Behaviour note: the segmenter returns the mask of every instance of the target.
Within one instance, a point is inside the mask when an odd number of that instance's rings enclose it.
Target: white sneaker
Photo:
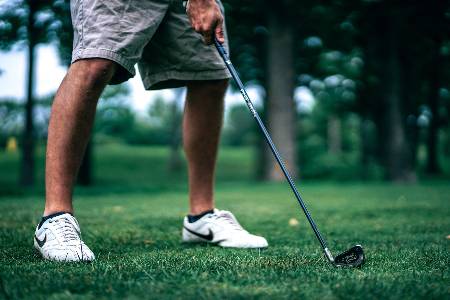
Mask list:
[[[76,219],[70,213],[64,213],[46,220],[41,226],[36,228],[34,239],[34,246],[39,251],[43,258],[50,260],[70,262],[91,261],[95,259],[93,252],[87,247],[81,239],[81,235],[79,225]]]
[[[215,212],[207,214],[198,220],[190,224],[186,216],[184,219],[182,234],[182,242],[204,242],[216,244],[222,247],[245,248],[266,248],[268,244],[265,238],[251,234],[242,228],[235,217],[231,212],[222,210],[214,209]]]

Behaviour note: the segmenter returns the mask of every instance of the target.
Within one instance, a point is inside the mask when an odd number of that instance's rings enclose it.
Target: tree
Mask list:
[[[7,144],[7,139],[12,136],[16,137],[23,131],[22,127],[23,123],[20,118],[22,110],[23,110],[20,104],[14,99],[2,98],[0,101],[0,120],[2,120],[0,123],[0,148],[3,148]]]
[[[424,31],[430,40],[431,49],[430,54],[431,54],[428,72],[429,89],[428,102],[431,114],[431,117],[426,145],[427,145],[427,154],[426,171],[431,174],[438,174],[442,172],[439,162],[438,154],[439,146],[439,130],[443,123],[440,114],[440,97],[439,92],[443,85],[444,69],[445,63],[444,56],[442,52],[445,40],[449,38],[450,24],[448,17],[446,19],[446,9],[448,14],[450,10],[449,6],[445,4],[445,1],[438,1],[432,5],[425,6],[428,10],[425,14],[425,26]]]
[[[113,85],[107,86],[100,99],[93,131],[96,134],[112,136],[118,138],[122,138],[125,142],[128,136],[133,129],[135,122],[135,116],[131,108],[128,103],[127,98],[130,93],[129,86],[126,84],[122,84],[118,85]]]
[[[254,118],[249,117],[248,107],[244,104],[237,104],[230,107],[227,114],[226,119],[224,130],[222,136],[222,142],[227,145],[232,146],[238,147],[245,146],[254,145],[256,134],[256,124],[253,119]]]
[[[236,63],[242,75],[244,82],[252,79],[264,87],[267,92],[267,96],[263,110],[262,116],[272,134],[274,141],[285,160],[288,167],[294,178],[297,174],[296,126],[296,114],[293,96],[295,79],[294,48],[295,23],[297,22],[300,5],[295,1],[286,0],[280,1],[260,0],[258,1],[229,1],[228,24],[233,24],[230,28],[231,42],[231,54],[238,53],[233,59]],[[264,142],[260,140],[257,148],[263,152],[259,154],[258,169],[262,178],[270,180],[281,180],[283,176],[266,146],[261,147]]]
[[[360,41],[364,46],[366,61],[365,91],[367,108],[367,114],[376,124],[377,131],[378,159],[385,166],[387,178],[394,181],[414,181],[416,176],[415,171],[417,156],[416,151],[419,142],[417,125],[424,106],[432,110],[428,135],[428,166],[430,170],[437,171],[437,140],[440,123],[438,92],[442,85],[441,80],[445,66],[439,53],[443,40],[448,37],[449,23],[446,19],[447,4],[443,1],[403,3],[388,1],[379,1],[365,4],[360,9],[359,27]]]
[[[0,42],[0,49],[10,49],[13,44],[18,43],[24,43],[28,44],[28,69],[27,74],[28,78],[27,99],[25,109],[25,124],[23,136],[21,182],[25,185],[30,185],[33,183],[34,171],[34,141],[35,139],[33,131],[33,94],[34,82],[35,48],[40,43],[45,43],[56,42],[58,52],[62,64],[66,66],[70,66],[72,49],[73,33],[70,12],[70,3],[66,0],[48,0],[44,1],[30,0],[12,0],[3,8],[0,14],[3,22],[0,27],[0,35],[7,37]],[[92,183],[91,166],[92,141],[90,141],[85,152],[83,160],[81,164],[78,176],[78,182],[83,185],[88,185]]]
[[[313,116],[316,129],[321,141],[327,141],[328,151],[333,157],[344,154],[349,148],[345,138],[347,116],[359,124],[358,144],[363,173],[368,176],[370,167],[374,166],[378,177],[384,169],[386,179],[393,181],[414,181],[416,177],[417,149],[424,141],[427,151],[427,168],[431,173],[439,169],[440,136],[448,119],[448,67],[450,22],[448,1],[434,0],[427,2],[336,0],[324,2],[311,1],[267,0],[246,1],[228,0],[226,4],[232,58],[241,73],[244,82],[255,79],[256,83],[265,87],[267,95],[262,113],[271,132],[276,130],[277,124],[281,124],[285,131],[273,133],[274,139],[290,131],[293,126],[280,111],[278,106],[286,95],[273,94],[289,90],[289,77],[299,78],[292,86],[304,85],[312,89],[311,82],[326,86],[314,92],[317,108]],[[258,155],[265,158],[257,164],[265,173],[272,168],[272,157],[268,155]],[[343,76],[342,84],[333,87],[327,86],[326,80]],[[291,47],[288,42],[283,47],[278,48],[286,36],[294,37]],[[303,163],[302,157],[304,149],[303,144],[298,157],[300,171]],[[291,141],[301,136],[302,127],[297,127],[298,133],[292,135]],[[418,124],[425,126],[422,130],[426,137],[426,141],[422,138]],[[257,149],[267,149],[261,139]],[[328,56],[339,56],[337,65]],[[280,148],[287,143],[275,141]],[[286,100],[284,107],[294,107]],[[318,155],[313,152],[307,152],[311,155]],[[297,122],[301,126],[307,123]]]
[[[294,41],[293,30],[288,21],[283,16],[283,11],[270,13],[268,19],[268,55],[267,59],[268,73],[267,89],[268,93],[267,104],[267,116],[268,128],[293,178],[297,178],[297,164],[296,157],[297,153],[296,140],[296,110],[293,97],[294,85],[294,75],[295,71],[293,67],[294,55]],[[265,174],[266,179],[271,180],[283,180],[284,176],[275,160],[270,156],[271,163]]]
[[[11,0],[0,7],[0,35],[2,38],[0,41],[0,49],[5,50],[9,50],[15,45],[27,48],[27,87],[24,118],[25,124],[22,136],[22,159],[20,177],[20,183],[25,186],[31,186],[34,182],[34,157],[35,139],[33,114],[34,102],[34,89],[35,83],[34,79],[35,63],[35,50],[37,45],[41,43],[48,43],[56,38],[55,31],[59,28],[59,24],[52,9],[63,1],[37,0]]]

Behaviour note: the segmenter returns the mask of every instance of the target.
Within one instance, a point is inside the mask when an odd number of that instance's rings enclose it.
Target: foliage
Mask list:
[[[6,139],[12,136],[19,137],[22,133],[24,125],[23,118],[23,114],[24,104],[18,100],[13,98],[9,99],[3,97],[0,101],[0,119],[3,121],[0,124],[0,147],[3,148],[5,144]],[[35,100],[35,108],[34,110],[36,119],[34,123],[35,128],[34,129],[36,138],[39,139],[46,138],[48,123],[50,115],[50,108],[52,101],[53,95],[49,95]]]
[[[404,140],[407,149],[396,154],[399,159],[411,155],[406,168],[422,171],[424,162],[429,159],[434,144],[438,150],[438,162],[442,163],[450,154],[450,143],[448,138],[450,119],[450,71],[449,6],[442,2],[419,2],[335,0],[326,2],[285,0],[281,1],[260,0],[252,1],[224,0],[232,59],[245,82],[253,81],[267,91],[267,43],[270,32],[270,16],[280,16],[282,24],[292,29],[294,40],[293,50],[295,58],[292,66],[295,71],[297,87],[307,88],[314,95],[315,103],[311,114],[298,113],[297,136],[299,168],[305,178],[358,178],[361,173],[368,174],[367,178],[380,179],[396,151],[388,150],[395,140]],[[174,116],[171,105],[160,99],[155,102],[146,115],[136,115],[121,92],[110,86],[100,102],[94,130],[97,142],[118,141],[132,144],[161,145],[169,144],[173,136]],[[10,49],[14,45],[24,46],[30,37],[26,27],[31,6],[37,11],[34,24],[36,43],[53,43],[57,45],[63,64],[69,64],[72,41],[69,0],[42,1],[24,0],[8,0],[0,4],[0,49]],[[262,150],[260,135],[244,106],[230,107],[222,140],[222,144],[231,146],[253,145]],[[7,136],[16,135],[24,126],[18,123],[23,119],[17,112],[23,106],[0,103],[0,115],[8,121],[0,125],[0,145],[3,145]],[[50,102],[46,99],[35,108],[38,139],[45,138]],[[396,117],[399,121],[393,124],[392,99],[397,99],[399,110]],[[404,131],[402,139],[388,139],[391,132]],[[339,123],[341,130],[330,131],[331,120]],[[333,154],[330,144],[333,139],[338,142],[338,152]],[[389,68],[393,64],[398,66],[398,72]],[[388,38],[387,33],[392,33],[394,38]],[[430,136],[438,137],[434,143]]]
[[[256,136],[257,134],[255,122],[249,113],[247,105],[235,105],[231,106],[227,114],[226,125],[223,132],[222,143],[226,145],[235,146],[240,146],[253,145],[257,138]]]
[[[180,118],[181,116],[174,116],[174,113],[181,114],[178,110],[175,113],[172,106],[173,104],[164,99],[160,98],[154,99],[148,110],[147,114],[141,115],[136,112],[130,107],[129,100],[129,89],[126,84],[107,86],[100,100],[96,118],[94,132],[97,142],[107,141],[109,137],[129,144],[150,145],[167,145],[170,143],[174,117]]]
[[[361,124],[360,135],[365,137],[364,127],[371,126],[369,137],[361,139],[358,151],[362,162],[370,161],[386,170],[386,177],[392,180],[410,180],[415,177],[403,174],[414,174],[416,165],[421,163],[416,152],[422,143],[427,146],[427,161],[436,156],[436,151],[445,140],[439,137],[442,132],[447,132],[450,124],[448,120],[449,110],[442,93],[438,95],[438,90],[448,91],[450,53],[449,49],[450,7],[445,1],[420,2],[408,3],[400,1],[332,1],[324,2],[302,1],[240,1],[228,0],[226,7],[230,34],[233,38],[230,44],[233,59],[245,82],[254,79],[266,88],[267,74],[267,37],[270,33],[269,16],[280,15],[286,28],[292,29],[295,40],[294,50],[295,56],[294,65],[298,86],[305,86],[312,91],[316,99],[315,115],[319,130],[331,121],[331,117],[342,123],[351,115],[356,113]],[[326,129],[319,132],[327,145],[332,139],[339,140],[339,129],[328,133]],[[418,136],[422,119],[427,119],[426,138]],[[300,159],[299,169],[304,169],[306,159]],[[424,105],[433,114],[422,115]],[[300,139],[305,137],[299,127]],[[322,154],[309,151],[313,156]],[[305,153],[299,153],[300,157],[306,157]],[[364,162],[362,168],[370,165]]]
[[[130,128],[134,127],[135,120],[135,116],[129,105],[127,103],[127,97],[129,94],[129,89],[127,85],[115,85],[111,86],[108,86],[102,95],[99,102],[94,129],[95,134],[115,136],[116,137],[125,136]]]
[[[42,213],[42,194],[31,193],[23,197],[0,195],[0,240],[5,241],[0,248],[0,275],[2,282],[1,297],[12,299],[70,298],[99,299],[147,298],[151,290],[151,297],[158,298],[208,299],[213,298],[282,298],[325,299],[329,298],[374,299],[441,299],[448,298],[449,266],[448,238],[450,189],[446,181],[428,181],[422,185],[408,185],[341,183],[297,183],[316,222],[327,239],[331,250],[336,253],[357,242],[366,247],[367,263],[361,270],[337,269],[328,265],[314,236],[285,183],[266,184],[251,181],[250,151],[239,149],[224,149],[217,172],[220,179],[217,186],[216,199],[218,208],[232,210],[243,226],[250,231],[267,236],[270,246],[266,251],[221,249],[213,246],[191,246],[180,244],[182,218],[187,212],[187,186],[184,172],[170,176],[164,165],[169,156],[168,150],[163,148],[118,146],[109,145],[95,148],[96,170],[100,176],[97,186],[77,189],[74,203],[84,239],[95,252],[97,260],[89,264],[61,264],[43,261],[37,256],[30,243],[36,225]],[[0,156],[0,178],[10,178],[6,161],[10,154]],[[291,218],[299,219],[299,226],[288,226]],[[4,187],[6,182],[2,179],[0,186]]]
[[[17,137],[20,135],[22,122],[21,117],[20,111],[21,107],[17,101],[10,99],[4,99],[0,101],[0,118],[3,122],[0,122],[0,147],[3,148],[5,147],[7,139],[13,136]]]
[[[67,32],[67,26],[63,26],[64,19],[61,16],[67,17],[68,5],[68,1],[62,0],[10,0],[4,1],[0,8],[0,36],[3,36],[0,40],[0,49],[5,50],[9,50],[13,45],[18,44],[21,46],[30,39],[29,33],[26,28],[28,25],[30,8],[31,6],[36,13],[33,25],[33,38],[36,44],[43,43],[48,43],[52,41],[56,41]]]

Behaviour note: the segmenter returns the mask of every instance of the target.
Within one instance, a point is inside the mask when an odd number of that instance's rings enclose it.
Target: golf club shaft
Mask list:
[[[328,248],[308,210],[297,189],[283,161],[267,130],[252,103],[234,67],[229,58],[227,53],[222,44],[221,44],[214,38],[214,42],[217,49],[224,61],[233,78],[238,86],[247,106],[255,119],[266,140],[282,171],[301,207],[312,228],[324,251],[327,257],[330,261],[334,260]]]

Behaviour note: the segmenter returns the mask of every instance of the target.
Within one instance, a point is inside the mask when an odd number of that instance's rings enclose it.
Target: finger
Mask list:
[[[220,21],[216,27],[215,30],[215,37],[218,41],[219,43],[223,44],[225,41],[223,27],[223,21]]]

